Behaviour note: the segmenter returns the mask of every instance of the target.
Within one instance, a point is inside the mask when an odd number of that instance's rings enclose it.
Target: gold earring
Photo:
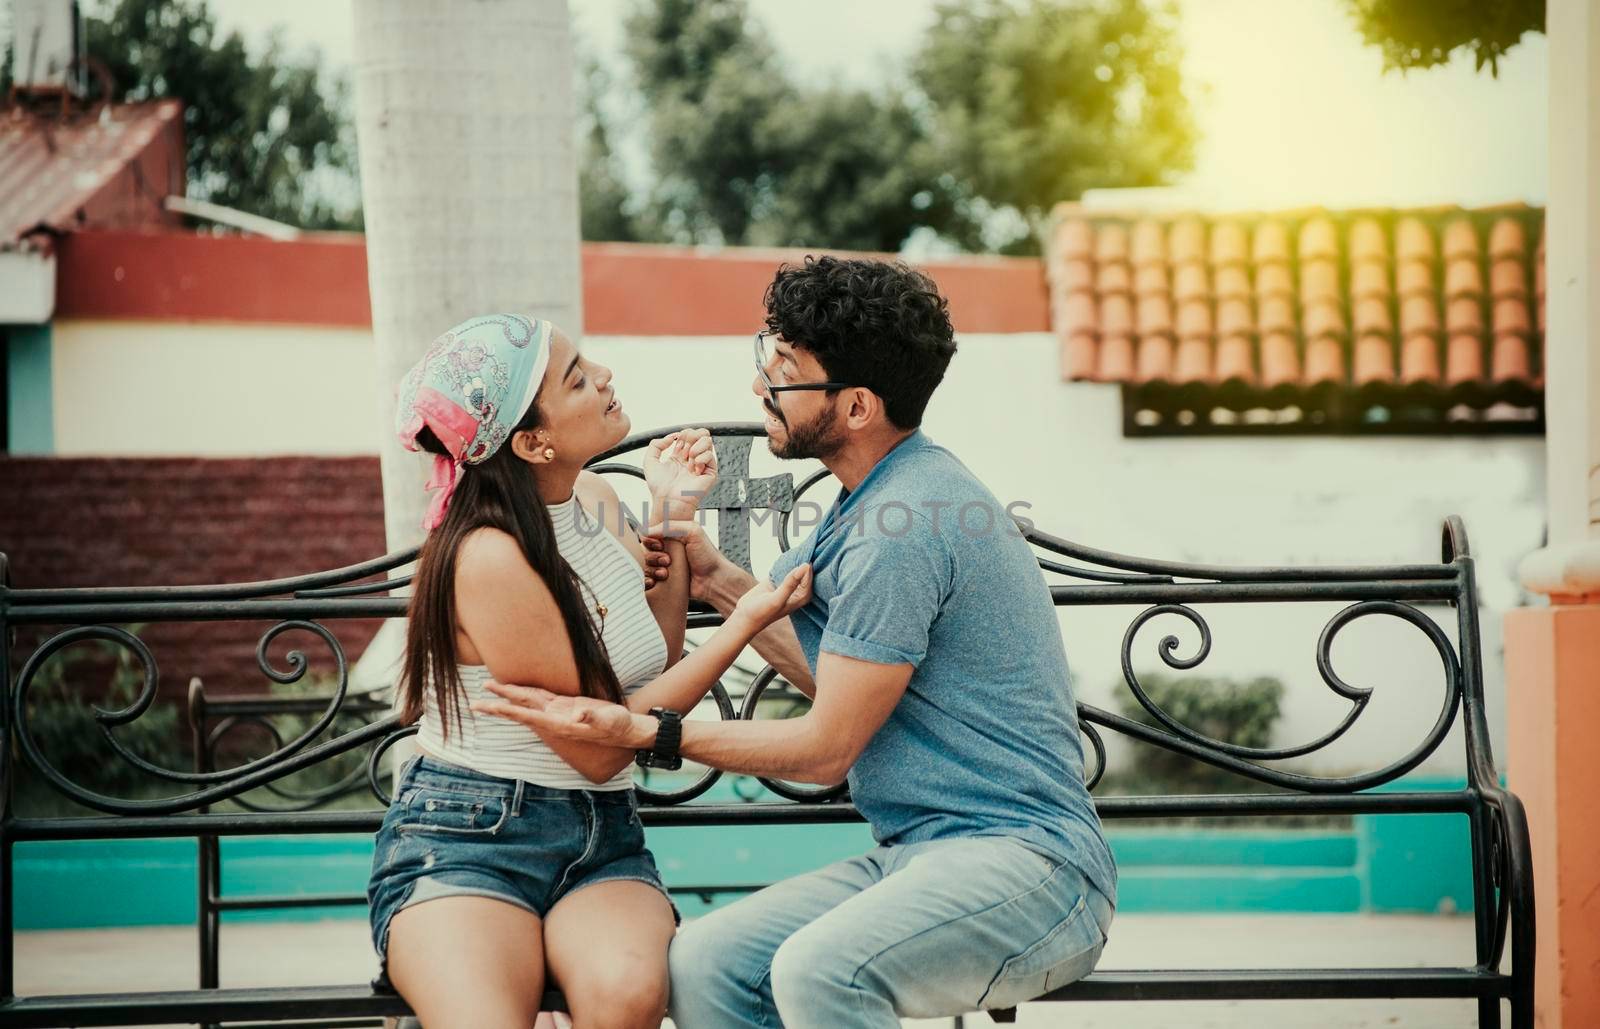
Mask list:
[[[548,461],[553,460],[555,456],[555,451],[551,447],[546,447],[543,452],[543,456]]]

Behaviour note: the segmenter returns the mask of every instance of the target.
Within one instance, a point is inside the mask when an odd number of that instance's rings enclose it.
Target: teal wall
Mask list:
[[[47,325],[5,327],[7,372],[6,383],[7,451],[13,454],[40,455],[53,453],[53,393],[51,327]]]
[[[1468,829],[1464,815],[1359,816],[1352,831],[1172,830],[1110,830],[1120,872],[1120,912],[1408,912],[1471,911],[1472,903]],[[190,839],[21,844],[16,847],[17,929],[193,923],[196,913],[196,843]],[[668,885],[762,885],[865,850],[872,842],[864,825],[652,829],[649,840]],[[371,836],[239,838],[223,840],[224,895],[363,893],[372,860]],[[364,906],[228,914],[226,920],[289,920],[365,916]],[[675,898],[686,917],[708,911],[708,899],[678,889]],[[1460,788],[1460,782],[1409,781],[1402,788]],[[727,903],[729,896],[710,897],[710,904]]]

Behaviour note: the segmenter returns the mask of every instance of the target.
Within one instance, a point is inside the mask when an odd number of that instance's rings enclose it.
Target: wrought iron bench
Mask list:
[[[285,834],[372,833],[382,810],[315,810],[333,797],[360,788],[387,802],[379,760],[405,734],[380,697],[350,693],[345,653],[330,626],[348,620],[403,616],[405,600],[387,596],[407,578],[384,578],[414,559],[412,551],[337,570],[268,582],[200,587],[11,589],[0,554],[0,673],[4,687],[0,747],[0,1027],[317,1020],[318,1025],[407,1014],[401,998],[366,985],[236,989],[218,985],[217,944],[221,913],[231,910],[364,903],[360,896],[221,897],[220,838]],[[1520,800],[1499,785],[1487,732],[1474,568],[1459,518],[1444,525],[1442,561],[1432,564],[1356,567],[1213,567],[1133,558],[1085,547],[1023,525],[1059,607],[1132,605],[1138,609],[1120,643],[1124,679],[1154,725],[1080,704],[1080,728],[1094,756],[1091,789],[1106,770],[1102,728],[1275,787],[1274,793],[1097,797],[1104,819],[1443,813],[1465,816],[1470,826],[1476,961],[1468,967],[1099,971],[1041,1001],[1413,998],[1476,998],[1480,1025],[1498,1026],[1507,1002],[1514,1027],[1533,1026],[1534,910],[1528,832]],[[163,837],[198,840],[201,956],[197,990],[16,997],[14,854],[22,842]],[[1200,638],[1193,656],[1179,657],[1177,637],[1163,637],[1156,654],[1170,669],[1194,669],[1210,654],[1211,631],[1198,605],[1349,603],[1323,626],[1315,648],[1320,678],[1350,708],[1338,725],[1316,740],[1291,747],[1251,748],[1208,737],[1175,720],[1151,700],[1134,669],[1134,647],[1140,629],[1158,614],[1186,618]],[[286,632],[311,633],[329,650],[337,676],[326,698],[210,697],[192,683],[189,710],[196,765],[184,771],[155,768],[118,744],[116,730],[146,713],[157,696],[157,664],[147,644],[118,624],[231,621],[267,622],[256,656],[261,673],[283,684],[302,680],[309,661],[296,651],[275,668],[268,647]],[[1353,621],[1375,615],[1397,618],[1416,628],[1438,653],[1443,679],[1438,720],[1409,753],[1378,769],[1341,777],[1325,777],[1269,765],[1315,752],[1342,736],[1366,708],[1372,691],[1345,682],[1332,668],[1332,642]],[[128,799],[99,794],[59,773],[28,725],[28,694],[47,662],[65,648],[87,640],[104,640],[134,656],[143,672],[141,691],[126,707],[95,714],[110,747],[148,774],[184,791],[162,799]],[[714,425],[723,476],[705,507],[716,510],[722,550],[749,567],[750,516],[773,517],[786,548],[797,499],[828,477],[820,470],[796,486],[790,474],[752,480],[747,457],[759,424]],[[644,791],[646,825],[653,827],[847,823],[860,817],[841,792],[767,782],[782,803],[690,803],[718,778],[712,771],[670,794]],[[1464,724],[1466,786],[1446,792],[1371,791],[1408,773],[1439,748],[1458,717]],[[241,723],[263,724],[284,713],[313,718],[305,731],[262,756],[217,769],[218,747]],[[21,764],[97,816],[19,817],[10,803]],[[283,789],[285,776],[364,750],[365,767],[310,795]],[[721,683],[713,695],[723,717],[755,717],[762,694],[781,682],[768,666],[748,684],[738,713]],[[658,430],[633,436],[591,465],[601,473],[642,476],[639,466],[617,459],[640,450]],[[40,640],[26,655],[11,653],[19,628]],[[715,626],[716,612],[695,610],[691,627]],[[1445,608],[1442,627],[1418,605]],[[243,811],[210,808],[241,797]]]

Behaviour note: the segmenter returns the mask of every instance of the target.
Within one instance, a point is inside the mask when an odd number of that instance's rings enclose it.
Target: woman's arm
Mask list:
[[[683,653],[689,592],[689,574],[680,543],[675,547],[665,551],[674,560],[667,565],[667,578],[658,580],[645,594],[647,603],[660,628],[667,645],[667,669],[677,663]],[[601,475],[586,471],[580,473],[576,488],[580,495],[580,501],[606,530],[614,534],[640,565],[641,577],[650,573],[649,552],[625,517],[622,504],[614,489]],[[681,503],[675,510],[688,510]],[[652,499],[653,507],[661,502]],[[692,517],[692,511],[682,517]]]
[[[575,696],[581,693],[576,659],[558,607],[546,583],[528,564],[514,538],[498,530],[484,529],[472,533],[463,543],[458,561],[456,596],[458,622],[497,681],[537,685],[554,693]],[[735,611],[711,639],[628,699],[628,707],[641,713],[658,706],[686,712],[696,704],[728,668],[751,638],[773,619],[756,612]],[[588,779],[604,783],[633,760],[634,752],[540,735],[554,751]],[[768,595],[781,594],[785,601],[798,594],[803,578],[796,575]],[[530,631],[530,627],[549,627],[543,631]]]

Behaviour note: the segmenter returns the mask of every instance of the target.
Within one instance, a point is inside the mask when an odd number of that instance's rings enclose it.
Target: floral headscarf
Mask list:
[[[402,445],[414,452],[422,449],[415,437],[426,425],[450,453],[435,456],[433,472],[425,487],[434,494],[423,520],[423,529],[430,531],[442,523],[464,464],[479,464],[498,450],[527,412],[541,384],[548,363],[553,324],[517,314],[494,314],[471,319],[440,335],[400,383],[395,427]]]

